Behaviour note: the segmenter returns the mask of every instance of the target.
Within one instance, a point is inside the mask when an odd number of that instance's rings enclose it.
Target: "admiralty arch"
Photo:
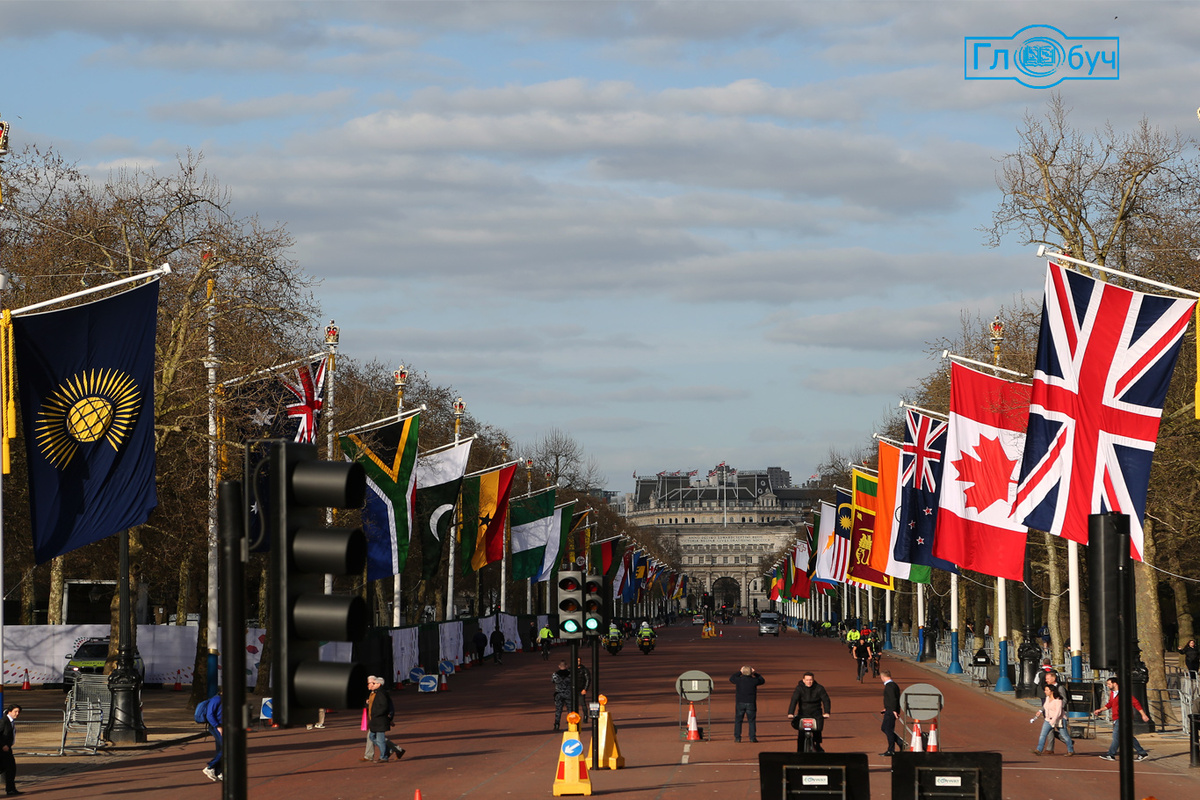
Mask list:
[[[675,545],[680,556],[680,570],[690,578],[686,607],[698,608],[702,593],[712,593],[717,609],[725,604],[746,614],[770,608],[764,575],[780,551],[797,538],[822,492],[814,487],[791,487],[789,473],[779,468],[738,472],[719,464],[705,479],[696,480],[696,473],[661,473],[652,477],[637,477],[635,491],[625,497],[624,516],[640,527],[653,528],[657,534]]]

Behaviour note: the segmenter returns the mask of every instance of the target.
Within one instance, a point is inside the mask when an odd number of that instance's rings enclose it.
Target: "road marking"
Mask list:
[[[681,764],[688,764],[690,759],[690,749],[691,745],[690,744],[685,744],[681,761]]]

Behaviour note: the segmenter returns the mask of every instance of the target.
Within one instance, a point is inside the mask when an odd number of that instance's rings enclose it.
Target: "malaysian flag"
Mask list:
[[[850,538],[838,535],[837,508],[826,501],[821,501],[820,505],[818,534],[817,538],[820,548],[816,567],[813,577],[814,582],[840,583],[845,581],[850,559]]]
[[[1166,393],[1195,301],[1141,293],[1102,282],[1050,262],[1048,268],[1027,435],[1013,514],[1031,528],[1047,531],[1081,543],[1087,543],[1087,517],[1094,513],[1118,512],[1132,516],[1133,558],[1142,559],[1142,524],[1152,459]]]

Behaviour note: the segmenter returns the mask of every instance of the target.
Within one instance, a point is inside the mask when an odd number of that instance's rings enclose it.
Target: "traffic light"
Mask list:
[[[561,639],[570,640],[582,639],[584,632],[584,610],[583,573],[576,571],[559,571],[558,583],[559,634]]]
[[[583,629],[586,636],[597,636],[601,635],[603,628],[604,605],[603,586],[603,577],[598,575],[586,575],[583,586]]]
[[[318,460],[316,446],[279,440],[258,443],[267,445],[268,504],[264,516],[271,543],[270,627],[273,676],[273,722],[285,726],[315,722],[320,708],[356,708],[366,702],[366,669],[359,663],[321,662],[318,648],[324,641],[354,641],[362,638],[367,629],[368,609],[360,596],[324,594],[324,575],[360,575],[366,563],[366,540],[361,530],[324,527],[323,509],[361,507],[365,496],[365,474],[360,464]]]

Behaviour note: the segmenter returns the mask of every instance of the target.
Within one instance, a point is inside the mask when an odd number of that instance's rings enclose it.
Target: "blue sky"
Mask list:
[[[1129,129],[1141,119],[1191,136],[1196,122],[1195,8],[1185,3],[505,2],[0,2],[0,43],[9,67],[0,97],[0,116],[13,123],[12,145],[51,144],[99,179],[127,164],[169,171],[178,153],[200,151],[207,171],[232,192],[237,212],[288,225],[301,268],[325,280],[318,294],[326,315],[340,322],[344,354],[408,366],[458,390],[475,417],[508,431],[519,445],[557,427],[581,441],[616,491],[632,489],[631,472],[706,469],[723,460],[742,469],[779,465],[804,480],[829,453],[862,446],[908,388],[935,367],[926,343],[955,334],[962,312],[989,317],[1018,294],[1039,295],[1045,265],[1015,239],[990,250],[980,232],[1000,199],[993,175],[1025,113],[1042,114],[1050,93],[1006,81],[965,81],[963,37],[1010,36],[1028,24],[1053,24],[1070,36],[1120,36],[1121,80],[1060,83],[1076,126]]]

